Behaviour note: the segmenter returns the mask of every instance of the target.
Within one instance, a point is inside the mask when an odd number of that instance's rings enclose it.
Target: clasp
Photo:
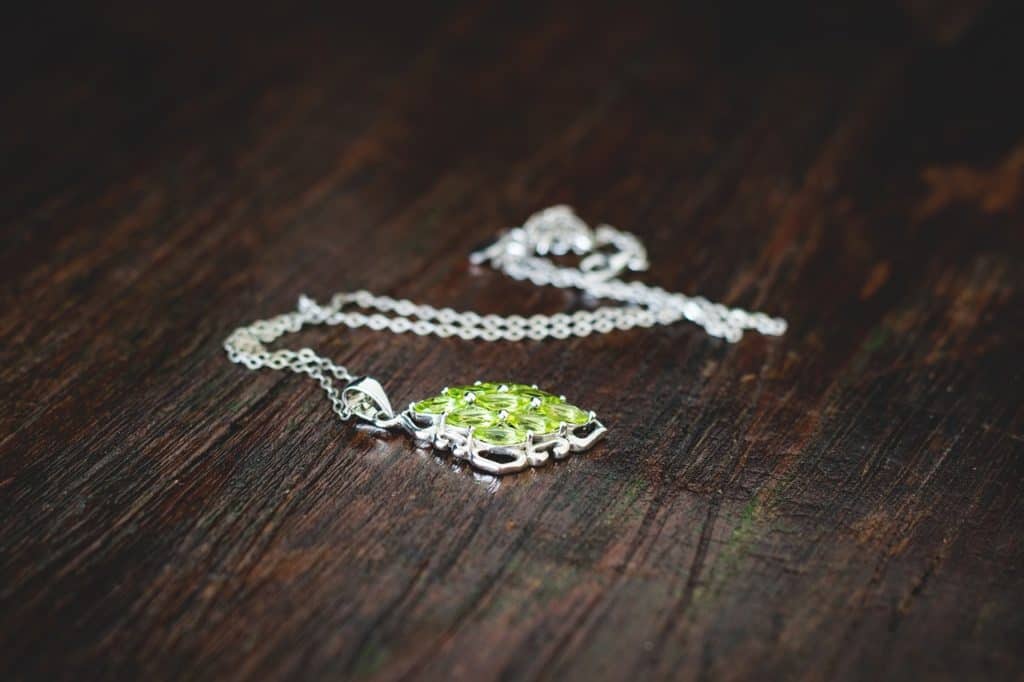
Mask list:
[[[567,206],[557,205],[534,214],[521,227],[510,230],[488,246],[470,254],[471,263],[479,265],[489,261],[495,268],[508,271],[512,266],[519,264],[527,265],[538,257],[564,256],[572,254],[582,258],[577,269],[588,281],[599,282],[615,278],[626,270],[639,271],[646,270],[648,266],[647,254],[641,242],[633,235],[603,224],[593,230]]]

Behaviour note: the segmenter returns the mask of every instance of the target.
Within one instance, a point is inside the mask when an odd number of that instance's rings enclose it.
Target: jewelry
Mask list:
[[[435,396],[413,403],[396,415],[381,384],[373,378],[352,376],[347,368],[317,355],[311,348],[268,350],[265,345],[306,325],[332,325],[473,340],[506,341],[557,339],[673,323],[685,319],[702,326],[708,334],[736,343],[747,329],[767,335],[782,335],[786,329],[785,320],[667,291],[635,281],[626,283],[617,277],[626,270],[641,271],[649,268],[645,248],[634,235],[603,224],[592,230],[566,206],[554,206],[531,216],[522,227],[512,228],[487,247],[470,255],[472,264],[487,264],[515,279],[562,288],[576,288],[592,298],[618,301],[621,305],[549,315],[501,316],[441,309],[363,291],[335,294],[325,306],[301,295],[297,310],[235,329],[223,344],[230,360],[254,370],[265,367],[303,373],[318,381],[342,421],[355,417],[379,429],[404,429],[421,445],[451,451],[452,455],[483,471],[497,475],[525,470],[591,447],[607,430],[596,416],[534,386],[509,382],[477,382],[473,385],[448,387]],[[572,255],[581,257],[578,267],[560,266],[548,257]],[[340,391],[334,381],[345,382]]]

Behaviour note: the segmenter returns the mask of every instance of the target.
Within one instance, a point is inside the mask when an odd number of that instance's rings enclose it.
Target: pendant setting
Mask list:
[[[447,387],[439,394],[410,404],[406,410],[395,416],[382,388],[376,380],[366,377],[349,384],[342,392],[342,399],[353,414],[381,428],[406,430],[421,445],[451,452],[453,456],[486,473],[502,475],[544,465],[552,459],[559,460],[590,447],[608,431],[592,411],[585,411],[559,396],[540,390],[537,386],[508,382],[476,382],[471,385]]]

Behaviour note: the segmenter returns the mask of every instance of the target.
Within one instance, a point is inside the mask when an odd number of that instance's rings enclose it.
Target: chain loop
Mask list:
[[[685,319],[703,327],[708,334],[736,343],[747,329],[767,335],[783,335],[787,325],[783,319],[713,303],[701,296],[691,297],[634,281],[628,283],[616,278],[625,270],[640,271],[648,269],[647,252],[636,236],[603,224],[593,231],[566,206],[554,206],[531,216],[522,227],[511,229],[488,247],[471,255],[473,264],[488,264],[514,279],[529,281],[536,285],[578,289],[591,298],[618,301],[621,305],[549,315],[480,315],[471,311],[462,312],[374,294],[364,290],[335,294],[326,306],[301,295],[297,310],[235,329],[223,343],[229,359],[253,370],[266,367],[305,374],[316,380],[327,395],[336,414],[345,421],[353,415],[333,381],[351,383],[356,379],[346,368],[316,354],[312,349],[270,351],[264,346],[307,325],[335,325],[446,338],[455,336],[465,340],[504,341],[559,339],[658,325],[669,325]],[[581,256],[580,267],[563,267],[548,257],[571,255]],[[354,306],[368,312],[346,309]]]

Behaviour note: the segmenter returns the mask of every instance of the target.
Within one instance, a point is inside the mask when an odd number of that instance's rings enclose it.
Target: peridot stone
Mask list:
[[[589,414],[577,407],[567,403],[561,402],[546,402],[539,408],[539,412],[557,421],[575,425],[586,424],[590,419]]]
[[[536,436],[556,432],[560,424],[557,420],[551,419],[538,412],[520,412],[509,416],[508,422],[524,431],[533,432]]]
[[[511,392],[491,392],[489,391],[476,394],[474,404],[489,410],[499,412],[503,410],[511,412],[523,408],[528,407],[529,399]]]
[[[474,437],[479,441],[494,445],[512,445],[525,442],[526,438],[526,433],[507,425],[499,424],[494,426],[486,427],[474,431]]]
[[[471,386],[463,387],[469,390],[482,393],[491,392],[509,392],[516,384],[509,382],[482,382]]]
[[[492,411],[485,408],[472,405],[467,405],[456,409],[447,415],[447,423],[453,426],[460,427],[468,427],[489,426],[493,424],[497,421],[497,415]]]
[[[590,419],[589,413],[566,402],[562,398],[525,384],[509,382],[485,382],[480,384],[449,387],[440,395],[415,403],[412,409],[417,414],[435,416],[445,414],[447,424],[457,428],[473,427],[475,437],[482,442],[498,445],[512,445],[525,442],[526,435],[531,432],[538,436],[555,433],[563,422],[573,426],[587,423]]]
[[[438,415],[450,411],[456,407],[455,400],[446,395],[440,395],[417,402],[413,406],[413,411],[421,414]]]
[[[446,387],[442,393],[443,395],[456,400],[460,400],[464,399],[470,387],[455,386],[457,387]]]
[[[525,385],[519,384],[515,390],[515,394],[528,398],[538,398],[542,400],[549,399],[558,399],[557,397],[542,390]]]

